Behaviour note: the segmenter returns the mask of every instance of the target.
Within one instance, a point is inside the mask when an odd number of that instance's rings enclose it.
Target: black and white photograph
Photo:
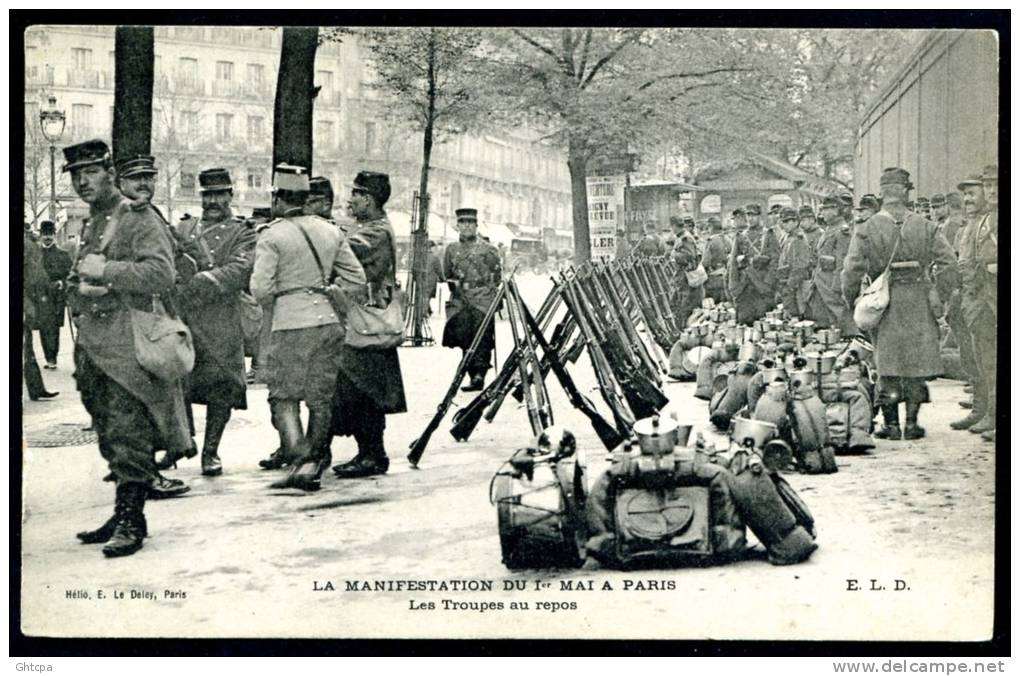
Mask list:
[[[933,14],[930,26],[849,12],[814,25],[719,11],[710,24],[687,26],[682,12],[540,15],[519,26],[450,12],[420,13],[402,23],[389,14],[176,15],[34,14],[12,30],[12,172],[23,169],[23,238],[12,235],[12,339],[22,392],[12,394],[12,628],[28,639],[379,639],[946,642],[980,645],[1001,637],[996,594],[1010,585],[996,548],[1008,545],[1008,457],[997,437],[1010,403],[998,404],[999,303],[998,234],[1000,152],[1002,60],[1009,47],[1005,11]]]

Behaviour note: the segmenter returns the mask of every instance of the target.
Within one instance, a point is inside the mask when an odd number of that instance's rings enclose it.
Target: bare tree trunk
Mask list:
[[[314,84],[314,65],[318,34],[318,27],[284,27],[274,109],[273,166],[284,163],[305,167],[312,174],[313,137],[312,130],[313,102],[315,97]]]
[[[585,141],[572,133],[568,142],[568,166],[570,174],[572,201],[572,214],[574,241],[574,259],[576,264],[589,261],[591,257],[591,247],[588,216],[587,189],[587,149]]]
[[[137,155],[150,155],[151,143],[153,83],[154,75],[154,35],[152,27],[134,26],[117,26],[115,33],[115,85],[112,136],[112,150],[115,161]]]

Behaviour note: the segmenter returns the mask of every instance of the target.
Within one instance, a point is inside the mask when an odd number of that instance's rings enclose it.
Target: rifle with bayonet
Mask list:
[[[652,273],[652,266],[651,261],[638,266],[637,271],[638,276],[643,279],[655,300],[657,306],[664,319],[668,334],[668,339],[671,347],[679,335],[676,320],[668,301],[668,291],[660,285],[657,276]]]
[[[635,421],[635,417],[622,393],[607,358],[595,336],[587,317],[580,309],[580,303],[575,289],[566,278],[565,274],[561,273],[561,292],[571,314],[575,317],[591,362],[602,397],[612,413],[618,431],[625,436],[629,435]]]
[[[517,382],[517,363],[523,352],[515,348],[503,363],[495,379],[469,403],[454,414],[451,435],[459,441],[466,441],[480,422],[483,413],[497,401],[501,402],[508,392]],[[548,325],[562,301],[558,292],[554,289],[545,299],[536,316],[541,325]]]
[[[659,365],[655,361],[644,342],[638,333],[631,314],[625,306],[608,277],[608,271],[599,264],[592,267],[592,276],[593,286],[597,293],[602,296],[605,307],[616,316],[616,321],[623,330],[628,342],[632,347],[643,365],[646,372],[658,386],[662,384]]]
[[[440,403],[435,414],[419,437],[410,444],[410,452],[407,457],[413,468],[417,466],[432,435],[449,409],[467,371],[467,367],[477,352],[483,337],[494,319],[496,312],[506,295],[506,282],[499,286],[469,347],[462,357],[448,391]]]
[[[518,374],[521,382],[524,386],[524,397],[532,432],[537,435],[553,423],[553,415],[544,381],[538,372],[539,362],[534,349],[533,338],[527,329],[523,314],[523,304],[514,280],[508,279],[507,312],[515,348],[523,351],[518,363]]]
[[[634,265],[633,260],[625,263],[620,263],[617,268],[620,280],[643,314],[646,326],[649,330],[655,342],[660,346],[667,345],[671,346],[664,318],[660,315],[654,302],[639,282],[634,272]]]
[[[582,394],[567,371],[556,349],[552,347],[543,335],[540,327],[526,306],[522,304],[522,312],[528,329],[534,336],[543,352],[543,357],[547,359],[561,386],[574,407],[589,418],[595,432],[608,450],[614,449],[625,440],[626,436],[622,434],[604,419],[590,400]]]

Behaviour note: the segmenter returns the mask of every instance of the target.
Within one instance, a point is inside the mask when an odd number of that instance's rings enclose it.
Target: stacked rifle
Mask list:
[[[635,420],[654,415],[668,403],[660,378],[667,368],[665,356],[682,329],[670,309],[670,280],[677,273],[667,259],[629,259],[607,263],[587,264],[567,270],[553,280],[553,288],[534,314],[522,300],[513,273],[500,286],[470,349],[466,352],[447,393],[422,435],[411,444],[410,463],[416,466],[432,434],[447,413],[481,337],[504,302],[514,345],[493,381],[453,416],[452,436],[459,441],[467,441],[483,417],[491,423],[509,395],[525,405],[533,433],[538,434],[553,423],[553,413],[544,380],[551,370],[573,405],[587,417],[605,447],[612,450],[630,435]],[[583,352],[588,354],[602,399],[611,413],[611,424],[578,388],[566,366],[577,362]]]

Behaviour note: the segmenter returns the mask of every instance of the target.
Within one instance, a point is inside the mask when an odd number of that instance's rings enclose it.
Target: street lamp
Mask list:
[[[44,138],[49,142],[50,158],[50,174],[51,182],[49,216],[49,220],[56,223],[56,181],[55,162],[56,144],[62,136],[65,128],[66,116],[64,112],[56,108],[57,99],[52,94],[48,99],[49,107],[40,112],[40,125]]]

